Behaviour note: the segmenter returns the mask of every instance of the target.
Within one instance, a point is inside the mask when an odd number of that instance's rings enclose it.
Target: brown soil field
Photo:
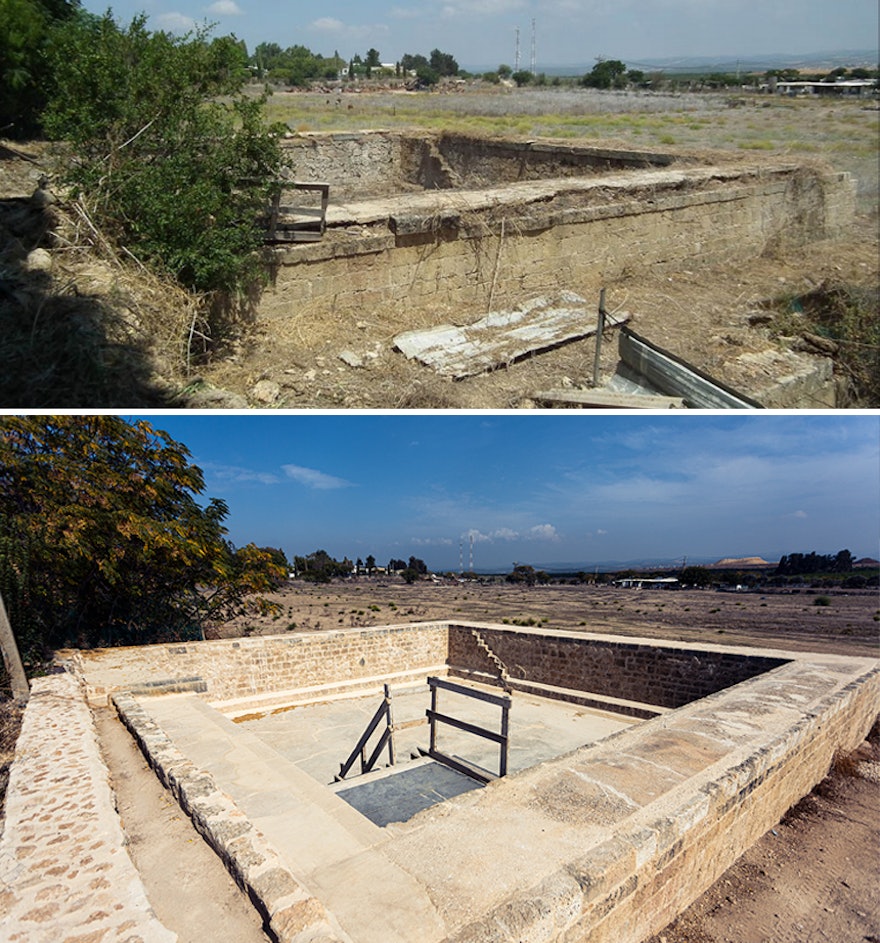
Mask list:
[[[357,577],[324,585],[292,580],[277,593],[266,597],[280,607],[272,616],[241,616],[221,628],[220,636],[324,630],[434,620],[461,620],[538,626],[543,628],[706,643],[880,656],[880,595],[875,591],[830,591],[804,588],[797,592],[728,593],[711,590],[639,590],[592,584],[532,586],[498,583],[421,581],[409,585],[398,578]],[[820,597],[828,599],[828,605],[815,604]]]

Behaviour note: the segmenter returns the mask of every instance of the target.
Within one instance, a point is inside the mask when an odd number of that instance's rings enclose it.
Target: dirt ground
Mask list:
[[[710,591],[628,590],[587,585],[535,587],[475,583],[411,584],[382,578],[313,585],[291,582],[275,597],[283,612],[276,618],[242,620],[225,628],[222,635],[308,631],[459,617],[464,620],[529,624],[566,630],[861,655],[878,655],[878,594],[804,589],[798,594],[732,594]],[[793,809],[684,913],[649,943],[880,943],[880,733],[876,727],[868,741],[852,757],[838,757],[827,779]],[[205,940],[221,926],[225,943],[259,943],[266,940],[258,916],[151,771],[117,720],[107,711],[98,711],[97,724],[105,759],[109,766],[131,852],[159,917],[187,943]],[[10,762],[15,723],[6,726],[0,766]],[[831,605],[813,605],[821,593]]]
[[[851,655],[880,656],[880,598],[875,590],[832,591],[804,588],[797,592],[728,593],[711,590],[680,590],[626,589],[593,584],[530,586],[502,583],[455,582],[405,584],[401,578],[362,577],[321,585],[292,580],[276,594],[266,596],[280,608],[274,615],[238,617],[220,631],[223,636],[309,631],[456,618],[510,624],[528,624],[553,629],[672,639],[681,641],[782,648],[801,651],[829,651]],[[815,605],[820,595],[829,599],[829,605]]]

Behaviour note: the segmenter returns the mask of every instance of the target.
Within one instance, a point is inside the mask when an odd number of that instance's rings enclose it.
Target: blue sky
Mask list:
[[[336,558],[374,555],[379,563],[415,555],[437,570],[457,569],[461,544],[467,565],[472,534],[475,569],[510,569],[514,563],[544,564],[759,555],[776,560],[781,553],[849,549],[857,556],[877,556],[880,527],[880,417],[873,415],[686,415],[294,415],[272,414],[226,415],[185,414],[145,417],[187,446],[206,477],[206,495],[228,501],[230,537],[235,543],[282,547],[289,556],[324,549]]]
[[[117,19],[127,23],[138,11],[148,14],[150,28],[182,32],[204,22],[217,23],[217,35],[232,33],[246,41],[250,50],[265,40],[285,47],[300,44],[329,57],[336,49],[346,59],[375,47],[384,61],[394,62],[406,53],[428,55],[435,47],[454,56],[462,67],[487,68],[503,63],[514,65],[515,29],[520,29],[521,66],[528,67],[531,55],[531,21],[535,20],[537,71],[555,66],[592,64],[596,57],[622,59],[631,67],[671,56],[740,56],[876,48],[878,32],[877,0],[775,0],[771,4],[748,0],[439,0],[326,0],[322,3],[293,0],[121,0],[110,4]],[[101,0],[84,0],[85,9],[102,14],[109,5]]]

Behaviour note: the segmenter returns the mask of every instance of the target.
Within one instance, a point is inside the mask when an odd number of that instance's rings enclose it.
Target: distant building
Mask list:
[[[648,578],[631,577],[613,581],[614,584],[623,588],[653,588],[668,589],[679,585],[679,579],[674,577],[656,578]]]
[[[811,81],[775,81],[761,86],[762,90],[789,95],[807,94],[814,95],[851,95],[864,96],[875,94],[878,89],[877,81],[873,79],[852,79],[833,82]]]

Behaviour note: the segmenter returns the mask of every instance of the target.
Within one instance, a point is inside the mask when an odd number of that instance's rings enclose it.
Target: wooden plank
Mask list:
[[[487,729],[429,709],[425,712],[430,721],[436,723],[443,723],[477,736],[503,745],[506,739],[502,734]]]
[[[485,784],[487,784],[499,778],[488,771],[467,762],[459,758],[453,758],[435,749],[427,751],[427,755],[436,761],[453,769],[462,774]]]
[[[440,678],[436,677],[428,677],[428,683],[431,688],[439,688],[487,702],[503,708],[510,708],[511,699],[503,695],[497,695]],[[436,704],[432,704],[432,709],[436,709]]]
[[[383,700],[364,732],[359,739],[346,762],[340,765],[340,773],[334,778],[334,782],[344,779],[357,757],[362,754],[365,750],[367,742],[383,717],[385,717],[388,707],[387,702]]]
[[[556,390],[544,391],[533,394],[534,399],[544,402],[577,405],[589,408],[652,409],[671,409],[686,408],[684,398],[658,395],[621,393],[601,388],[588,390]]]
[[[596,314],[588,311],[586,301],[574,293],[565,291],[552,298],[536,298],[511,311],[492,312],[473,324],[460,327],[443,325],[424,331],[405,332],[393,338],[395,346],[410,359],[416,359],[433,368],[440,374],[457,379],[475,375],[508,365],[530,355],[590,336],[596,329]],[[625,317],[615,323],[623,323]]]

